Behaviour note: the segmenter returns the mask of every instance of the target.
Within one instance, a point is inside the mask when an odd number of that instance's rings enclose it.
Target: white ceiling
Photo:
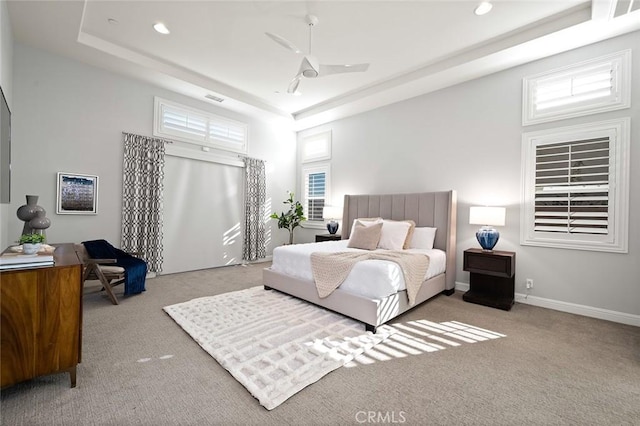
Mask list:
[[[493,0],[493,10],[483,17],[472,13],[479,1],[267,1],[11,1],[8,6],[15,41],[54,52],[97,66],[136,77],[201,100],[210,93],[223,99],[222,107],[253,115],[286,117],[300,129],[391,103],[620,34],[640,29],[639,11],[612,19],[617,0]],[[284,37],[307,52],[310,31],[304,17],[308,14],[316,15],[320,21],[313,29],[312,53],[324,64],[371,63],[368,72],[334,75],[313,79],[302,79],[299,97],[286,93],[288,84],[297,72],[303,55],[287,50],[266,36],[266,31]],[[161,20],[172,30],[170,35],[160,35],[151,26]]]

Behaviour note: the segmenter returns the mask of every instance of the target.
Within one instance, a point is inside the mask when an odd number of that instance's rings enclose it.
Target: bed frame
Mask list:
[[[363,322],[367,330],[375,332],[377,327],[425,301],[441,293],[449,295],[453,294],[455,285],[456,255],[456,192],[452,190],[439,192],[379,195],[345,195],[344,202],[342,239],[348,239],[353,221],[357,218],[380,217],[393,220],[413,220],[418,227],[437,227],[434,247],[446,252],[446,272],[423,282],[413,306],[409,306],[408,298],[404,290],[383,299],[371,299],[342,291],[338,288],[326,298],[319,298],[314,281],[294,278],[267,268],[263,270],[263,283],[266,290],[274,289]]]

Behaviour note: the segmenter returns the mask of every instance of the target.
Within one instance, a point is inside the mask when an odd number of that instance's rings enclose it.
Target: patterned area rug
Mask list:
[[[163,308],[196,342],[236,378],[268,410],[273,409],[296,393],[385,340],[392,332],[380,327],[377,334],[366,332],[362,323],[275,291],[266,291],[261,286],[245,290],[195,299]]]

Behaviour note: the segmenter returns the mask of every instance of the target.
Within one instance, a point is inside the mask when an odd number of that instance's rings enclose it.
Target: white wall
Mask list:
[[[13,112],[13,75],[12,71],[13,65],[13,42],[12,29],[8,13],[7,2],[3,0],[0,3],[0,85],[4,92],[9,107]],[[9,245],[10,240],[9,236],[7,219],[10,211],[9,204],[0,204],[0,251]]]
[[[268,197],[279,199],[295,178],[295,134],[279,124],[259,121],[135,80],[16,43],[14,47],[13,168],[12,200],[9,211],[14,212],[24,203],[26,194],[39,195],[39,203],[47,212],[52,224],[46,233],[49,242],[75,242],[96,238],[104,238],[119,246],[121,233],[121,199],[123,146],[121,131],[152,136],[153,98],[159,96],[237,120],[248,122],[250,127],[249,156],[267,160]],[[99,175],[99,214],[94,216],[84,215],[59,215],[55,214],[56,192],[56,174],[60,171]],[[7,218],[10,241],[17,239],[23,225],[13,213]],[[270,252],[274,243],[279,245],[279,241],[271,241]]]
[[[525,293],[524,283],[526,278],[534,278],[534,287],[529,299],[581,305],[631,315],[633,322],[640,323],[640,259],[640,115],[640,33],[637,32],[542,60],[302,132],[298,137],[328,129],[332,130],[332,176],[333,202],[341,201],[344,194],[406,192],[456,189],[458,194],[458,225],[457,282],[468,283],[468,273],[462,270],[462,252],[467,248],[479,246],[475,238],[476,226],[468,225],[469,205],[507,205],[507,226],[500,229],[501,237],[496,249],[515,251],[517,255],[516,292]],[[577,124],[624,116],[632,117],[629,254],[618,254],[519,246],[521,136],[523,132]],[[632,108],[625,110],[523,128],[521,124],[522,77],[628,48],[633,48],[633,67]],[[310,241],[311,233],[302,234]]]

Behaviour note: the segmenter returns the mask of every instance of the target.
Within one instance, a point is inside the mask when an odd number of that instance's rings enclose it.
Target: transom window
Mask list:
[[[528,125],[625,108],[630,107],[630,94],[631,50],[624,51],[524,78],[523,83],[523,125]]]
[[[179,140],[185,142],[246,154],[248,146],[248,125],[244,123],[233,120],[204,111],[185,106],[160,98],[156,97],[154,101],[154,136]]]

